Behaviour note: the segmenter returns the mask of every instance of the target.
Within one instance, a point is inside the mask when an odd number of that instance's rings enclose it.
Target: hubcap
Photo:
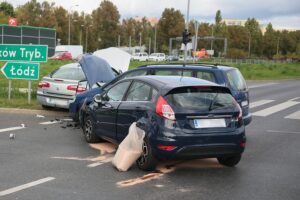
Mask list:
[[[141,166],[143,166],[145,163],[148,157],[148,148],[146,143],[144,141],[143,143],[143,147],[142,148],[143,152],[141,156],[138,161]]]
[[[85,124],[85,135],[88,141],[89,140],[91,139],[92,128],[92,124],[91,120],[87,120]]]

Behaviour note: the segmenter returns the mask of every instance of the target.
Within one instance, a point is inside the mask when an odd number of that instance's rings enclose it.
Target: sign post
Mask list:
[[[39,63],[31,63],[34,62],[47,62],[48,49],[48,45],[24,45],[4,44],[0,44],[0,60],[7,61],[12,61],[6,63],[1,69],[2,72],[7,79],[9,79],[8,97],[9,101],[11,97],[11,79],[19,79],[28,80],[28,103],[31,104],[31,80],[39,80]]]

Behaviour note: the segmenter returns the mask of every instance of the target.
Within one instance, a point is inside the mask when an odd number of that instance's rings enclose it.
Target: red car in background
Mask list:
[[[57,52],[53,55],[55,56],[53,56],[48,59],[55,60],[72,60],[72,56],[70,52]]]

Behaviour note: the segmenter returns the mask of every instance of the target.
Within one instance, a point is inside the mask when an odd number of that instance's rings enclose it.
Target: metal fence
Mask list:
[[[258,59],[238,59],[220,58],[211,58],[210,61],[214,63],[225,64],[268,64],[285,63],[292,63],[296,61],[294,61],[289,59],[285,60],[276,60]]]

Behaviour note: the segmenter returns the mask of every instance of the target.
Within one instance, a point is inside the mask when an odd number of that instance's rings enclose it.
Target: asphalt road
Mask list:
[[[115,146],[108,143],[103,143],[92,146],[88,145],[84,140],[81,130],[72,123],[67,120],[68,112],[43,112],[6,109],[0,109],[0,200],[18,199],[25,200],[36,200],[43,199],[52,200],[107,199],[111,200],[122,199],[204,199],[236,199],[251,200],[255,199],[290,200],[300,199],[300,81],[249,82],[250,90],[251,110],[254,115],[253,122],[246,128],[247,136],[247,146],[241,162],[234,168],[229,168],[219,165],[216,159],[192,160],[194,161],[161,163],[156,172],[148,173],[139,170],[135,165],[127,172],[119,172],[111,166],[110,160],[114,154]],[[14,140],[9,138],[14,136]]]

